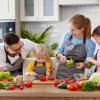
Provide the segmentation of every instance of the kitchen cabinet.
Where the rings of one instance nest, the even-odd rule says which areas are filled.
[[[20,21],[57,21],[58,19],[58,0],[20,0]]]
[[[99,0],[59,0],[59,5],[78,5],[81,4],[79,5],[88,4],[99,4]]]
[[[0,20],[6,20],[11,19],[15,19],[15,0],[0,0]]]

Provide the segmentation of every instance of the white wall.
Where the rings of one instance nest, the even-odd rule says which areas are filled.
[[[23,23],[22,26],[23,26],[27,29],[33,33],[37,32],[41,32],[47,27],[51,25],[53,26],[53,27],[49,34],[49,38],[48,43],[50,43],[50,44],[54,42],[59,42],[62,36],[66,31],[67,33],[67,23],[70,17],[71,17],[76,14],[82,14],[90,18],[92,23],[92,29],[98,25],[100,25],[100,14],[99,7],[95,5],[90,6],[86,5],[88,6],[81,6],[83,7],[77,6],[68,6],[60,7],[60,20],[56,22],[31,22]]]

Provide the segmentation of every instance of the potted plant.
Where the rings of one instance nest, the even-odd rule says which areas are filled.
[[[48,39],[48,34],[49,30],[53,27],[51,26],[47,27],[44,31],[45,32],[40,33],[36,33],[32,34],[32,33],[25,29],[21,29],[21,36],[22,38],[31,40],[31,41],[39,44],[40,43],[45,43]],[[34,57],[34,52],[30,52],[27,57]]]
[[[28,39],[36,43],[45,43],[48,39],[48,31],[53,27],[51,26],[50,26],[46,28],[44,32],[40,33],[35,33],[33,34],[28,31],[29,30],[21,29],[21,37],[25,39]]]
[[[55,51],[57,48],[59,44],[56,42],[54,43],[49,46],[48,47],[48,51],[50,56],[53,57],[55,56]]]

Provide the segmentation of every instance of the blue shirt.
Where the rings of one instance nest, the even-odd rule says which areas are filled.
[[[86,44],[87,57],[92,57],[94,55],[95,47],[95,43],[91,40],[93,39],[86,39],[86,41],[85,46]],[[58,48],[56,50],[57,53],[63,53],[64,52],[65,44],[69,39],[71,35],[70,33],[65,33],[67,34],[64,34],[63,38],[62,38],[60,43],[59,44]],[[83,39],[81,39],[73,37],[71,40],[71,41],[75,46],[79,44],[83,44]]]

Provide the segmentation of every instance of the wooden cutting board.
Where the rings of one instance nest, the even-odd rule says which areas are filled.
[[[51,85],[55,82],[53,81],[49,81],[51,80],[46,81],[34,80],[33,79],[33,84],[38,85]]]

